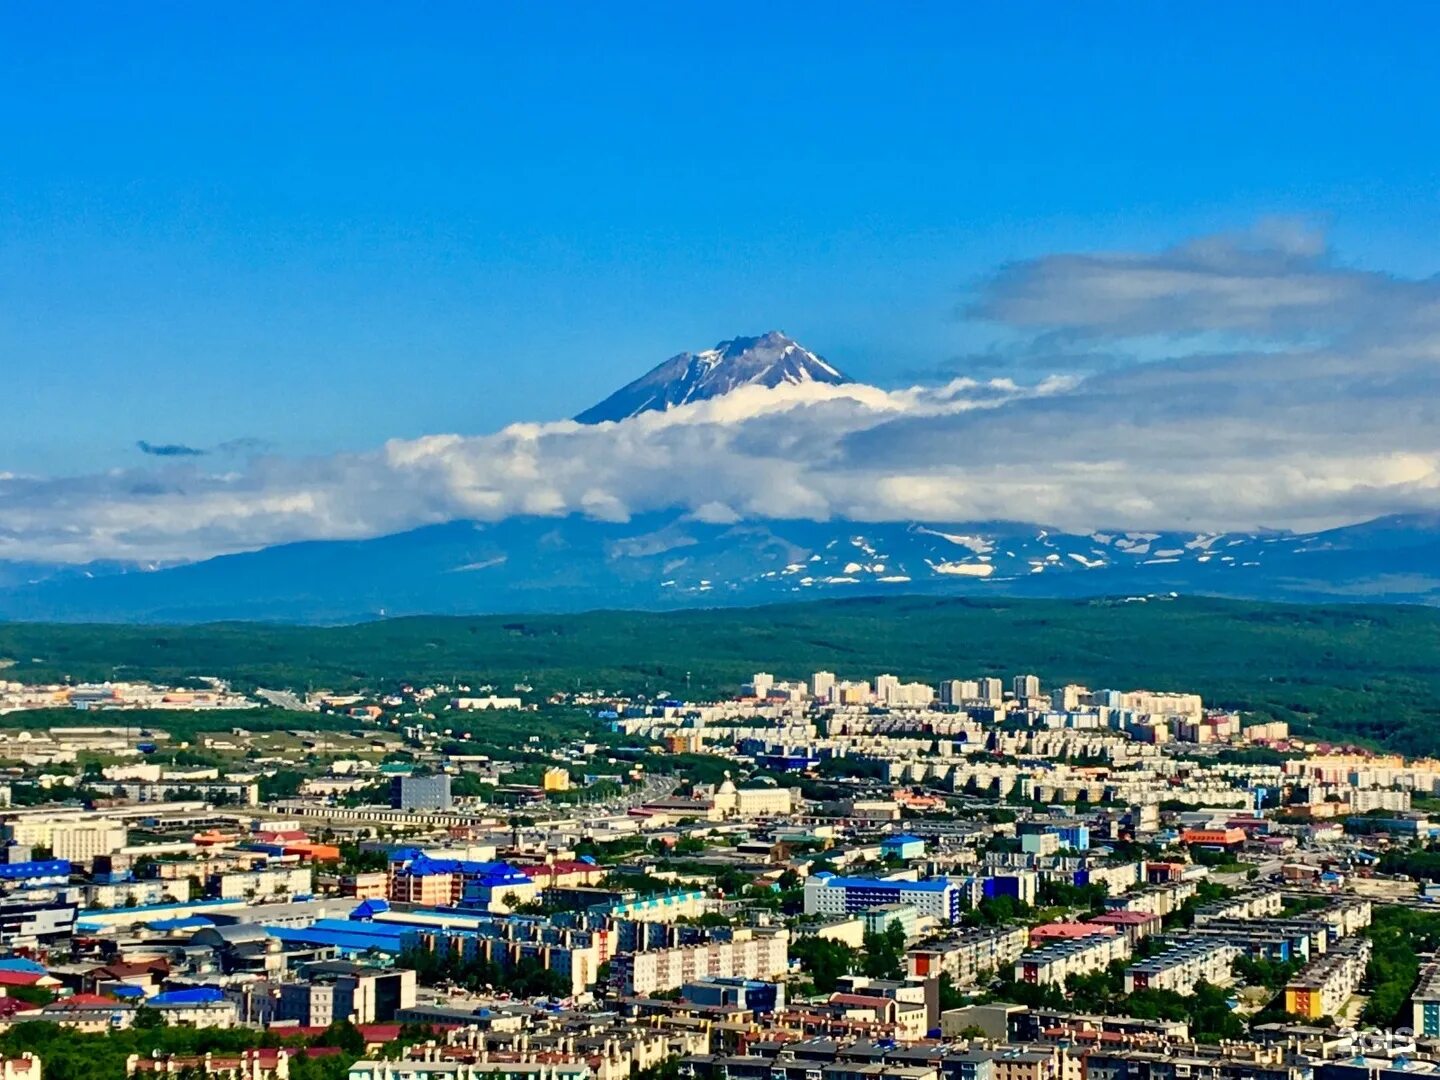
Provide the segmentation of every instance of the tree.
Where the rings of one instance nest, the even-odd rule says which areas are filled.
[[[888,979],[900,979],[904,977],[904,965],[903,960],[906,943],[905,931],[898,920],[890,922],[883,933],[868,933],[864,935],[861,960],[861,974],[871,978]]]
[[[822,993],[829,993],[833,991],[840,977],[851,973],[855,965],[856,955],[853,949],[840,942],[818,937],[807,937],[799,940],[791,946],[791,953],[799,963],[802,970],[808,974],[816,990]]]
[[[317,1041],[317,1045],[339,1047],[347,1052],[358,1056],[365,1052],[365,1039],[354,1024],[347,1019],[330,1025]]]
[[[942,1011],[963,1007],[969,1000],[955,987],[953,977],[947,973],[941,973],[939,980],[939,1006]]]

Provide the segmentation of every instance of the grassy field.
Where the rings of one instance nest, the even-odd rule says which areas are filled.
[[[229,624],[174,628],[96,625],[0,624],[0,677],[19,680],[155,678],[172,682],[200,674],[226,677],[242,687],[309,688],[385,687],[401,680],[489,682],[504,691],[524,680],[540,691],[586,687],[650,693],[695,691],[732,690],[758,669],[793,678],[824,668],[850,678],[871,678],[880,671],[923,680],[1035,672],[1049,685],[1072,681],[1098,687],[1195,690],[1211,704],[1282,718],[1313,734],[1381,743],[1411,753],[1440,753],[1440,610],[1395,606],[1297,606],[1186,598],[1142,602],[899,598],[667,613],[601,612],[567,615],[403,619],[332,628]]]

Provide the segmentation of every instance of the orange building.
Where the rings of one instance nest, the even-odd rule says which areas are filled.
[[[283,854],[288,855],[298,855],[304,860],[315,862],[339,862],[341,854],[337,846],[314,842],[308,840],[286,843],[283,848]]]
[[[1247,835],[1243,828],[1208,829],[1186,829],[1182,835],[1182,842],[1188,845],[1229,848],[1238,847],[1244,843]]]

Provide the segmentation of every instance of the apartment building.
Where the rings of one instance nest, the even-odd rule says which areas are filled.
[[[279,1020],[294,1020],[302,1026],[320,1027],[346,1020],[359,1024],[392,1021],[399,1009],[412,1007],[416,1001],[416,979],[414,971],[374,968],[343,962],[322,962],[306,965],[301,971],[303,981],[279,984],[274,1016]]]
[[[1157,955],[1131,965],[1125,972],[1124,985],[1126,994],[1141,990],[1169,990],[1181,995],[1191,995],[1197,983],[1204,982],[1217,986],[1227,986],[1233,981],[1232,964],[1242,953],[1241,949],[1227,941],[1215,939],[1188,939]]]
[[[600,967],[610,956],[612,944],[609,931],[578,929],[555,925],[543,919],[488,918],[461,928],[433,928],[420,925],[418,936],[422,947],[440,954],[453,953],[466,963],[486,962],[503,971],[512,969],[524,962],[531,962],[568,980],[573,994],[582,993],[596,982]],[[397,919],[403,926],[406,916],[402,914]]]
[[[1348,937],[1361,931],[1372,924],[1372,901],[1362,898],[1341,898],[1325,909],[1309,913],[1309,917],[1326,923],[1333,929],[1336,937]]]
[[[1029,948],[1029,933],[1024,926],[978,929],[969,931],[950,941],[910,949],[906,955],[907,974],[912,977],[948,975],[956,985],[971,985],[982,972],[993,972],[1011,967]]]
[[[968,891],[961,882],[944,877],[920,880],[844,877],[823,873],[805,880],[804,913],[834,916],[858,914],[879,906],[891,904],[906,904],[944,923],[955,923],[963,910],[969,907]]]
[[[511,864],[486,860],[433,858],[418,849],[405,849],[395,853],[390,864],[389,900],[423,906],[463,906],[503,914],[535,898],[540,890],[540,885]]]
[[[519,1061],[492,1061],[468,1062],[437,1058],[407,1059],[398,1060],[361,1060],[354,1063],[348,1073],[348,1080],[591,1080],[596,1075],[585,1060],[553,1062]]]
[[[1192,1044],[1189,1050],[1167,1047],[1163,1049],[1108,1049],[1099,1047],[1086,1051],[1084,1080],[1233,1080],[1308,1080],[1312,1073],[1311,1066],[1293,1055],[1286,1055],[1281,1048],[1220,1047],[1213,1049]]]
[[[1433,960],[1422,967],[1412,998],[1412,1026],[1415,1034],[1427,1038],[1440,1038],[1440,960]]]
[[[1084,1080],[1083,1058],[1063,1047],[1037,1048],[1023,1047],[1000,1047],[991,1052],[992,1080]]]
[[[1313,1019],[1336,1015],[1360,986],[1372,949],[1367,938],[1353,937],[1342,940],[1333,949],[1304,967],[1285,988],[1285,1007],[1287,1012]]]
[[[788,935],[787,931],[763,932],[737,929],[730,940],[713,940],[700,945],[661,949],[617,956],[611,960],[611,983],[619,991],[628,995],[646,995],[659,991],[675,990],[694,980],[710,977],[758,979],[782,977],[788,970]]]
[[[1130,943],[1124,935],[1097,934],[1064,941],[1053,942],[1043,947],[1023,954],[1014,964],[1014,976],[1016,980],[1042,985],[1049,984],[1062,984],[1070,975],[1084,974],[1104,968],[1114,961],[1129,959],[1131,952]]]
[[[393,776],[389,783],[389,803],[392,808],[408,811],[422,811],[426,810],[447,811],[452,808],[451,779],[447,774]]]
[[[283,896],[295,897],[309,894],[313,891],[312,868],[308,866],[282,866],[245,872],[231,872],[212,875],[209,882],[211,892],[222,899],[244,899]]]
[[[1200,926],[1212,921],[1228,919],[1261,919],[1279,915],[1283,907],[1284,898],[1279,889],[1252,889],[1198,908],[1195,913],[1195,925]]]
[[[1189,899],[1197,893],[1198,885],[1192,880],[1178,880],[1173,882],[1149,885],[1120,897],[1114,897],[1106,900],[1107,909],[1113,911],[1132,911],[1148,913],[1162,918],[1175,912]]]
[[[124,826],[114,821],[102,818],[86,818],[74,820],[57,820],[35,817],[13,820],[4,827],[5,838],[23,846],[34,848],[50,848],[54,859],[64,859],[77,863],[87,863],[96,856],[108,855],[125,847],[128,834]]]
[[[1189,933],[1192,938],[1209,938],[1223,940],[1240,948],[1244,954],[1254,958],[1283,963],[1296,961],[1307,962],[1325,951],[1329,934],[1325,924],[1313,921],[1248,920],[1228,919],[1193,927]]]

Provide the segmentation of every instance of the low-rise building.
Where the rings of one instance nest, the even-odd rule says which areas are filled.
[[[1306,965],[1287,985],[1285,991],[1285,1008],[1287,1012],[1313,1019],[1336,1016],[1361,984],[1372,949],[1368,938],[1352,937],[1341,941],[1329,952]]]
[[[1133,964],[1125,971],[1124,984],[1126,994],[1141,990],[1168,990],[1185,996],[1193,993],[1196,985],[1202,981],[1217,986],[1227,986],[1233,981],[1232,964],[1242,954],[1239,948],[1222,939],[1187,939],[1156,955]]]
[[[689,981],[713,976],[752,979],[774,979],[788,972],[788,932],[783,930],[772,932],[735,930],[729,940],[713,940],[699,945],[660,949],[617,956],[611,960],[611,983],[619,991],[628,995],[642,995],[678,989]]]
[[[906,955],[907,973],[912,977],[926,977],[948,975],[956,985],[971,985],[984,972],[994,973],[1011,967],[1029,948],[1029,931],[1023,926],[972,929],[955,938],[936,944],[911,948]]]
[[[1084,974],[1104,968],[1114,961],[1128,959],[1131,953],[1130,944],[1123,935],[1096,934],[1064,941],[1056,941],[1024,954],[1016,962],[1013,970],[1015,980],[1041,985],[1062,983],[1072,975]]]

